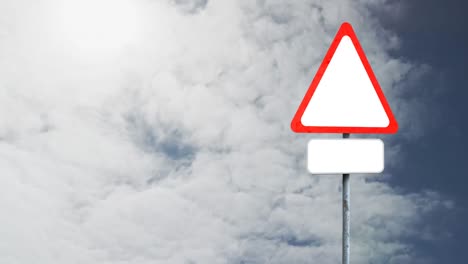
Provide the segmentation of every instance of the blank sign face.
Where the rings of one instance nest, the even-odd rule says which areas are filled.
[[[301,119],[302,124],[306,126],[359,127],[387,127],[390,121],[384,108],[360,58],[351,40],[348,36],[344,36],[342,39],[335,52]]]
[[[384,169],[384,143],[379,139],[314,139],[309,141],[308,146],[308,169],[311,174],[333,174],[356,173],[381,173]]]

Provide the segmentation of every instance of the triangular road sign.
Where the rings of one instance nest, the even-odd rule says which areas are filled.
[[[343,23],[333,41],[308,90],[291,123],[292,131],[300,133],[370,133],[374,134],[389,133],[397,133],[398,125],[386,99],[351,25],[347,23]]]

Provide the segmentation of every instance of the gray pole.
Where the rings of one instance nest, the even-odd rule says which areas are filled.
[[[342,264],[349,264],[350,248],[350,193],[349,174],[343,174],[342,187],[342,203],[343,209],[342,218],[343,216],[342,223]],[[344,138],[349,138],[350,134],[345,133],[341,136]]]

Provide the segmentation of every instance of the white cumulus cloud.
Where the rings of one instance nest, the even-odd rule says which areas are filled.
[[[63,9],[58,8],[64,1],[6,1],[0,3],[0,184],[0,263],[11,264],[44,263],[131,264],[160,263],[339,263],[341,258],[341,178],[337,176],[320,177],[307,174],[305,164],[306,143],[310,136],[293,134],[288,125],[339,25],[345,20],[352,23],[386,94],[399,119],[403,135],[415,133],[421,125],[411,119],[413,102],[402,96],[404,79],[426,68],[391,56],[390,51],[398,47],[398,37],[381,28],[367,7],[376,4],[371,1],[178,1],[118,0],[133,7],[127,19],[139,19],[134,25],[138,41],[124,41],[122,46],[106,39],[107,47],[80,42],[70,43],[73,31],[63,40]],[[431,237],[431,228],[422,219],[431,212],[450,209],[453,205],[434,192],[404,194],[379,181],[370,181],[359,175],[352,178],[352,258],[354,263],[417,263],[421,258],[412,250],[411,237]],[[394,165],[402,150],[398,142],[389,138],[387,145],[389,164]],[[102,20],[106,20],[106,12],[127,12],[112,10],[112,1],[101,0]],[[86,12],[75,17],[87,20]],[[113,27],[111,36],[118,35]]]

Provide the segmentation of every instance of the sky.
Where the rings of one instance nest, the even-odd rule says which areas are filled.
[[[305,166],[307,141],[311,138],[339,136],[294,134],[290,129],[290,122],[332,39],[342,22],[347,21],[352,24],[399,124],[398,135],[370,135],[385,141],[386,169],[381,175],[351,175],[351,263],[462,263],[462,246],[468,243],[464,224],[468,219],[465,185],[466,157],[464,89],[467,83],[464,66],[467,42],[462,1],[401,1],[383,0],[329,1],[121,0],[2,0],[0,4],[0,170],[0,264],[45,263],[95,264],[298,263],[341,263],[341,179],[339,175],[320,176],[308,174]]]
[[[421,250],[437,256],[439,262],[454,263],[463,262],[463,247],[467,242],[467,229],[463,225],[468,216],[468,201],[465,189],[467,164],[463,161],[467,154],[468,142],[465,137],[468,127],[465,123],[466,117],[465,99],[468,95],[465,88],[468,84],[466,74],[465,63],[468,59],[466,29],[467,19],[463,12],[468,6],[464,1],[452,0],[448,1],[411,1],[401,6],[401,17],[381,16],[382,26],[391,29],[403,39],[401,48],[397,54],[409,60],[428,64],[432,69],[431,73],[415,86],[421,87],[421,94],[431,94],[425,104],[427,109],[434,109],[429,112],[432,118],[419,140],[407,142],[406,147],[408,155],[408,162],[398,169],[399,176],[392,179],[389,183],[407,191],[429,189],[437,191],[457,204],[451,214],[433,215],[428,221],[433,221],[440,225],[442,230],[450,235],[450,239],[441,240],[437,243],[421,243]]]

